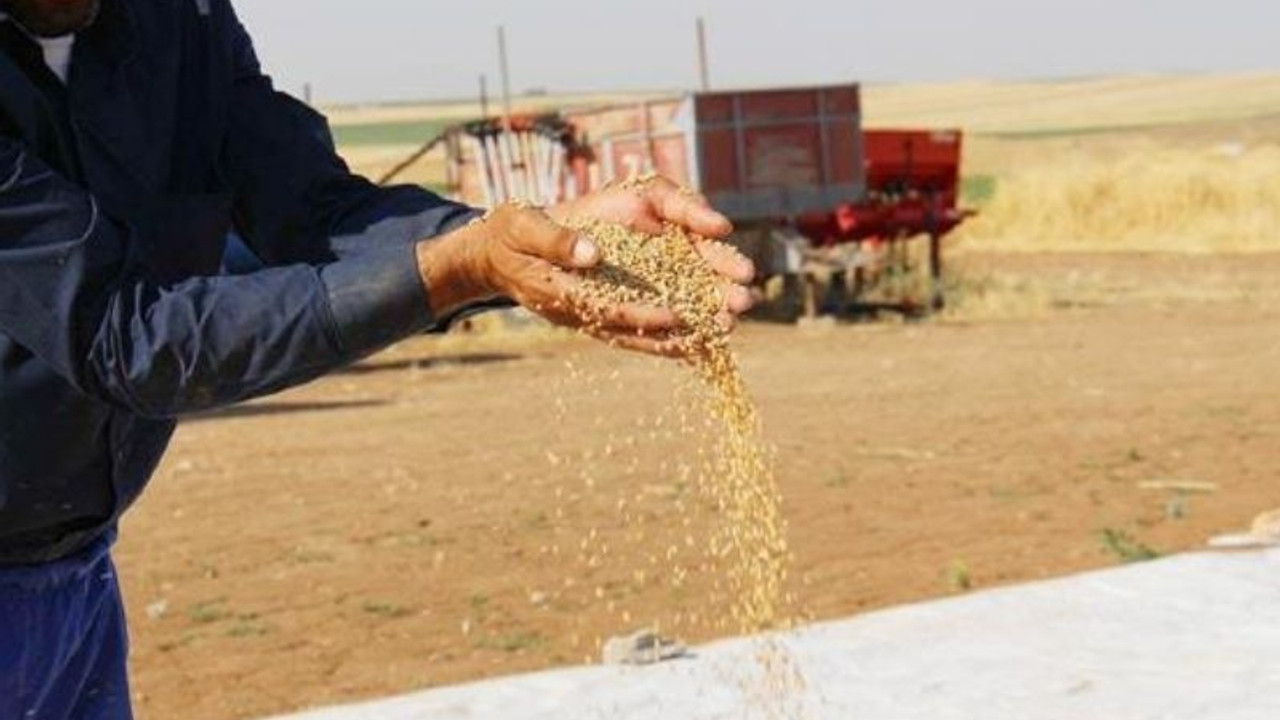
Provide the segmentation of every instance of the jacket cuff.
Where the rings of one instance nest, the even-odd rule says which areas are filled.
[[[321,272],[342,353],[350,360],[361,358],[412,335],[423,333],[435,323],[417,265],[415,244],[399,244],[389,243],[348,256],[323,268]]]

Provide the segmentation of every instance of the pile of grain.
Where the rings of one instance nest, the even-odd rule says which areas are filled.
[[[603,261],[598,268],[583,273],[580,293],[572,299],[591,318],[591,309],[617,303],[635,303],[671,308],[683,324],[675,337],[686,346],[688,364],[697,380],[696,398],[702,412],[688,414],[702,417],[712,439],[698,470],[698,487],[718,510],[719,523],[712,531],[707,551],[714,564],[725,569],[725,592],[730,614],[738,632],[753,633],[784,625],[783,609],[788,557],[785,523],[758,416],[728,342],[728,332],[718,317],[724,306],[722,279],[706,264],[694,244],[707,241],[690,235],[680,228],[669,225],[661,235],[651,236],[618,225],[592,220],[570,221],[569,227],[597,242]]]

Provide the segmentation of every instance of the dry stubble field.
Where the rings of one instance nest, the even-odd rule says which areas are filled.
[[[229,720],[582,661],[596,654],[596,639],[658,621],[688,641],[719,634],[704,604],[706,576],[675,586],[674,568],[696,569],[695,551],[653,562],[707,521],[679,468],[696,450],[674,433],[670,400],[676,367],[617,354],[576,338],[537,331],[415,340],[313,386],[185,423],[148,496],[125,524],[118,559],[133,621],[135,685],[140,719]],[[1280,288],[1280,254],[1035,253],[1034,226],[1013,255],[985,251],[983,232],[962,240],[953,313],[927,322],[800,328],[751,323],[738,335],[744,371],[760,403],[791,525],[799,613],[833,619],[897,604],[1116,564],[1145,554],[1192,550],[1216,533],[1242,528],[1257,514],[1280,506]],[[881,105],[907,123],[948,107],[994,134],[1014,127],[1019,107],[1063,105],[1033,131],[1058,122],[1076,130],[1030,137],[979,135],[971,146],[970,166],[1012,184],[1026,167],[1050,168],[1065,152],[1107,161],[1137,139],[1164,148],[1200,148],[1233,141],[1275,144],[1280,123],[1242,107],[1210,120],[1195,114],[1214,104],[1207,87],[1168,81],[1035,85],[1008,96],[1005,120],[977,110],[998,105],[1001,87],[901,89]],[[1142,107],[1164,127],[1081,133],[1070,97],[1089,101],[1107,124],[1130,125]],[[1236,80],[1219,82],[1217,95],[1267,103],[1275,79]],[[1213,492],[1186,496],[1141,487],[1149,481],[1211,483]],[[1165,116],[1169,95],[1201,98],[1183,117]],[[995,223],[992,244],[1008,245],[1017,223]]]
[[[673,368],[569,339],[537,336],[512,340],[418,340],[308,388],[186,424],[144,503],[126,524],[119,559],[134,624],[134,662],[140,718],[240,718],[584,660],[600,635],[619,632],[692,602],[646,559],[686,533],[673,509],[682,492],[668,462],[690,448],[647,429],[667,399]],[[1125,551],[1102,540],[1109,528],[1161,553],[1193,549],[1213,533],[1244,527],[1256,513],[1280,506],[1280,384],[1274,375],[1280,360],[1280,257],[974,256],[966,260],[975,276],[998,269],[1024,292],[1037,287],[1037,311],[986,319],[808,329],[750,324],[739,338],[746,374],[758,396],[777,458],[796,559],[794,587],[813,616],[831,618],[910,601],[1116,564]],[[1183,499],[1138,487],[1151,479],[1215,483],[1217,492]],[[588,568],[573,549],[593,529],[618,541],[599,567]],[[624,543],[615,502],[635,497],[648,540]],[[716,632],[695,622],[678,631],[695,642]]]

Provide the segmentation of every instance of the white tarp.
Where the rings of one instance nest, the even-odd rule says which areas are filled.
[[[1234,554],[1197,554],[885,611],[802,629],[778,638],[794,657],[808,684],[799,718],[854,720],[1130,720],[1147,719],[1280,720],[1280,550]],[[644,668],[589,667],[561,670],[438,689],[393,699],[293,716],[288,720],[445,720],[487,718],[504,720],[659,719],[701,720],[771,717],[749,693],[761,641],[743,638],[694,649],[696,657]]]

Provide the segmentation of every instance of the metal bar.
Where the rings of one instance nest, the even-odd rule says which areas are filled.
[[[940,196],[936,191],[930,193],[928,200],[928,207],[927,224],[930,242],[929,251],[929,257],[931,288],[931,309],[935,312],[942,311],[945,307],[943,279],[942,234],[938,227]]]
[[[487,151],[482,140],[473,136],[467,136],[466,143],[471,150],[483,191],[485,207],[491,207],[495,206],[496,187],[491,174],[490,164],[487,157]]]
[[[735,137],[735,147],[738,181],[738,188],[739,192],[745,192],[747,188],[746,147],[745,129],[743,121],[742,100],[742,95],[733,95],[733,113],[734,121],[732,125]]]
[[[826,97],[824,91],[817,91],[818,105],[818,125],[821,159],[822,185],[828,185],[832,180],[832,164],[830,154],[830,145],[827,132],[828,126],[828,119],[826,111]]]
[[[696,26],[698,53],[698,62],[700,83],[700,87],[703,92],[708,92],[711,88],[705,22],[703,17],[698,17],[696,21]]]
[[[463,159],[463,151],[461,145],[461,133],[451,132],[446,136],[446,161],[445,165],[446,179],[446,186],[452,193],[457,193],[461,180],[460,170]]]
[[[497,135],[493,134],[484,138],[486,150],[486,156],[491,167],[495,185],[494,204],[499,204],[510,198],[509,179],[503,169],[502,160],[503,155]]]
[[[518,178],[514,170],[514,149],[511,142],[510,133],[503,131],[497,134],[497,142],[500,160],[507,192],[504,200],[509,201],[517,199],[523,195],[523,190],[519,185]]]
[[[641,116],[641,122],[643,142],[644,161],[644,165],[641,169],[642,174],[655,171],[655,167],[653,147],[653,142],[649,104],[647,101],[642,101],[639,105],[639,109]]]
[[[432,138],[378,179],[377,184],[381,186],[385,186],[425,156],[444,140],[446,134],[442,133]]]
[[[753,120],[740,123],[734,121],[722,122],[709,122],[700,124],[699,128],[704,130],[729,129],[742,125],[747,128],[765,128],[795,125],[811,125],[817,123],[837,124],[843,121],[854,122],[860,122],[860,117],[858,113],[842,114],[820,115],[766,120]]]
[[[942,241],[941,235],[935,231],[930,234],[929,241],[931,292],[931,309],[936,312],[945,309],[945,302],[943,286],[943,273],[941,245]]]
[[[606,184],[617,180],[617,176],[614,159],[614,140],[610,138],[602,140],[601,147],[601,153],[603,157],[602,169],[604,176],[601,181]]]
[[[503,108],[503,126],[509,130],[512,112],[508,58],[504,26],[499,25],[497,29],[499,58],[501,77]]]
[[[686,158],[689,177],[690,188],[702,193],[704,183],[701,172],[703,161],[701,155],[702,149],[699,142],[696,99],[689,97],[684,101],[690,105],[687,113],[677,113],[677,117],[684,117],[685,125],[675,134],[683,137]]]
[[[570,191],[562,182],[566,165],[566,152],[562,146],[556,148],[553,142],[553,155],[551,173],[551,182],[552,194],[549,204],[564,199],[569,199]]]

